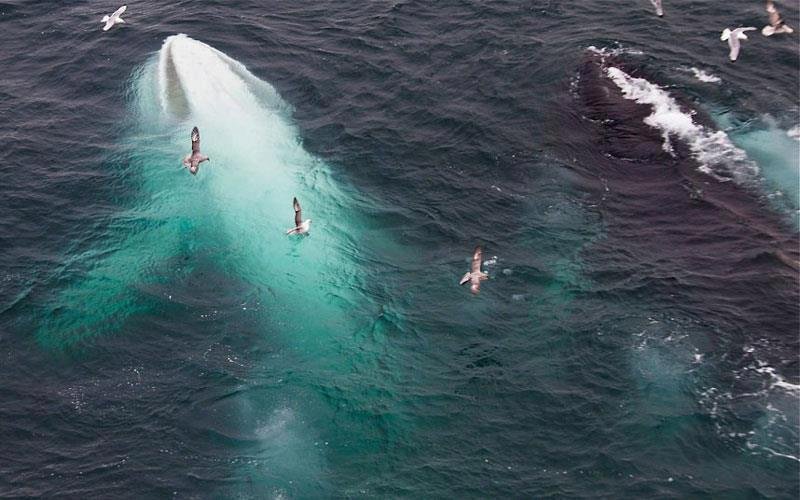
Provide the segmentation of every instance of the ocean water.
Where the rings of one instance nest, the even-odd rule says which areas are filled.
[[[660,497],[795,498],[800,487],[800,290],[798,286],[800,182],[800,48],[798,36],[749,36],[735,64],[718,34],[725,27],[766,23],[760,2],[665,1],[665,18],[654,17],[650,1],[269,1],[129,3],[125,23],[103,34],[99,19],[118,5],[0,0],[0,402],[0,496],[95,498],[352,498]],[[487,280],[476,297],[457,284],[476,244],[483,244]],[[211,157],[195,178],[180,168],[194,125],[200,127],[202,150]],[[287,238],[295,195],[313,222],[310,237]],[[798,5],[779,4],[788,24],[800,28]]]

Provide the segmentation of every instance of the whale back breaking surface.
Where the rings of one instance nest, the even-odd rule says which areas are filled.
[[[588,186],[603,222],[603,234],[583,251],[588,300],[626,304],[657,328],[674,320],[695,326],[649,334],[650,326],[630,332],[634,338],[646,338],[631,350],[631,365],[641,385],[640,394],[647,406],[668,399],[673,407],[682,404],[707,412],[722,441],[735,442],[733,429],[747,437],[747,449],[778,449],[793,454],[787,443],[797,443],[797,361],[785,355],[797,352],[800,255],[797,229],[790,214],[771,203],[758,165],[677,88],[664,85],[624,51],[587,50],[578,66],[564,120],[561,151]],[[695,373],[692,365],[671,365],[665,360],[679,351],[675,346],[653,349],[654,344],[684,342],[692,346],[704,345],[715,361],[711,370]],[[785,426],[742,418],[741,408],[749,405],[774,407],[785,411]],[[613,328],[624,328],[624,318],[610,318]],[[705,392],[708,387],[724,389],[725,397]],[[758,391],[766,372],[775,378]],[[589,153],[600,149],[604,156]],[[781,375],[772,369],[781,366]]]
[[[738,218],[746,218],[750,223],[774,236],[778,233],[792,233],[787,228],[788,218],[766,207],[763,182],[758,165],[733,143],[724,131],[717,129],[712,119],[702,110],[693,105],[682,95],[651,82],[642,71],[619,55],[592,48],[587,51],[578,71],[574,94],[580,106],[580,114],[593,142],[606,152],[607,163],[595,167],[606,176],[619,176],[635,188],[641,185],[642,191],[668,194],[669,190],[648,190],[646,186],[652,182],[678,182],[692,203],[710,203]],[[654,206],[662,206],[658,201],[651,200]],[[766,229],[770,224],[779,229]]]
[[[667,159],[667,153],[663,150],[663,137],[656,129],[643,126],[644,120],[652,111],[650,107],[622,97],[619,87],[606,75],[607,68],[618,62],[614,57],[588,50],[578,70],[577,81],[577,92],[585,113],[586,118],[597,125],[597,132],[600,137],[600,145],[611,157],[636,161],[652,160],[657,161]]]
[[[160,98],[162,106],[165,112],[179,119],[186,119],[190,112],[188,103],[176,67],[172,52],[169,47],[165,47],[160,51],[159,58],[159,80],[161,92]]]
[[[798,348],[796,336],[787,333],[798,329],[796,306],[800,297],[797,285],[800,260],[796,228],[789,217],[768,202],[756,163],[731,142],[724,131],[717,130],[711,119],[676,91],[661,87],[621,55],[589,49],[579,67],[572,93],[581,119],[570,125],[584,134],[581,138],[606,151],[604,162],[585,162],[578,147],[574,146],[575,168],[599,180],[598,207],[604,214],[606,237],[593,245],[586,257],[601,293],[625,296],[641,284],[664,304],[675,303],[712,323],[729,324],[732,316],[726,308],[713,309],[705,297],[724,298],[721,302],[749,313],[735,325],[743,342],[754,332],[767,332],[778,353]],[[751,303],[752,290],[762,290],[770,299],[757,305]],[[639,262],[642,268],[632,272],[631,262]]]

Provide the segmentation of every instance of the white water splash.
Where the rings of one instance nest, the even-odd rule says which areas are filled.
[[[759,169],[757,165],[749,159],[744,151],[736,147],[724,132],[710,130],[694,121],[692,113],[684,111],[675,99],[666,91],[659,86],[641,78],[632,77],[617,67],[607,67],[606,72],[609,77],[620,89],[626,99],[633,100],[638,103],[652,106],[653,112],[643,120],[646,124],[661,131],[663,135],[665,151],[672,153],[671,139],[675,137],[687,144],[693,156],[700,164],[701,171],[722,181],[733,180],[741,184],[749,184],[758,180]]]
[[[694,74],[695,78],[702,82],[707,83],[720,83],[723,81],[718,76],[714,75],[696,67],[692,67],[688,69]]]

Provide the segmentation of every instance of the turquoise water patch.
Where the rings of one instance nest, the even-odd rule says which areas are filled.
[[[715,120],[724,128],[731,128],[729,136],[736,145],[746,151],[749,157],[759,165],[762,176],[766,183],[764,192],[776,206],[784,210],[796,212],[800,206],[800,142],[789,135],[788,131],[779,127],[773,118],[767,117],[735,127],[730,115],[714,115]]]

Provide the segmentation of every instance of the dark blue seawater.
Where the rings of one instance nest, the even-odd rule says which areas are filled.
[[[800,488],[800,323],[798,277],[798,148],[800,56],[797,33],[768,38],[752,31],[736,64],[728,63],[722,28],[767,23],[761,2],[665,0],[666,17],[657,19],[648,0],[249,1],[129,2],[124,24],[103,34],[99,20],[119,5],[100,2],[0,1],[0,496],[91,498],[275,498],[380,497],[443,498],[635,497],[795,498]],[[482,244],[489,278],[476,297],[457,285],[475,245]],[[179,168],[194,124],[201,129],[203,151],[212,158],[195,178]],[[308,238],[286,238],[295,194],[314,223]],[[779,4],[788,25],[800,27],[799,5]]]

